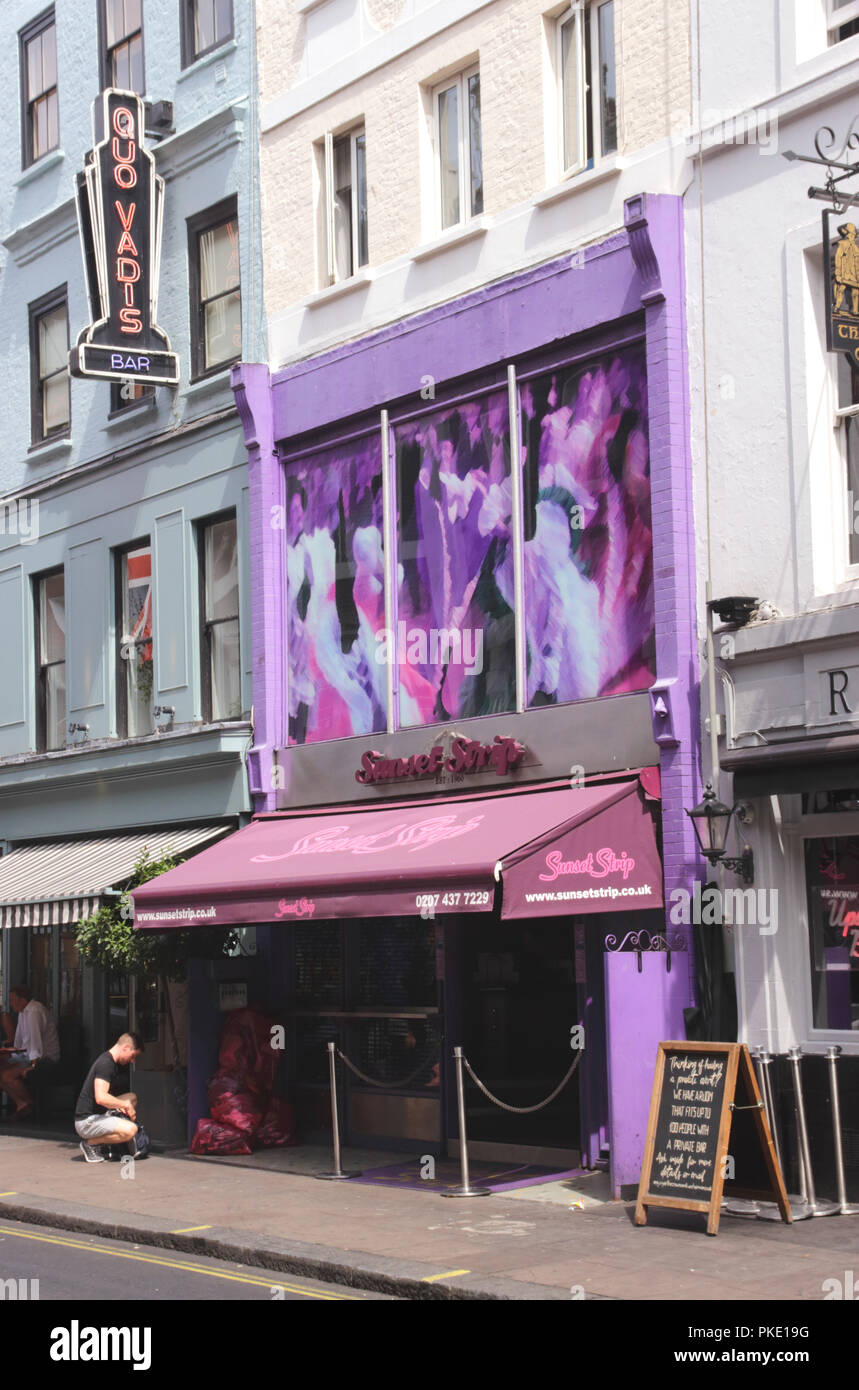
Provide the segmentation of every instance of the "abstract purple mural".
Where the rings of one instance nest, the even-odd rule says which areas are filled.
[[[648,688],[655,678],[655,638],[646,372],[643,347],[632,347],[583,366],[562,368],[521,383],[525,558],[525,623],[527,638],[527,687],[529,707]]]
[[[513,587],[509,415],[507,391],[499,391],[451,408],[438,410],[395,427],[398,507],[398,642],[417,658],[400,665],[400,722],[402,726],[515,710]]]
[[[379,433],[287,463],[290,742],[301,743],[377,732],[386,728],[386,666],[393,663],[397,728],[515,711],[516,651],[509,410],[507,391],[498,390],[394,424],[392,434],[396,476],[396,611],[390,632],[385,625],[381,442]],[[562,367],[520,381],[527,704],[532,707],[643,689],[656,679],[646,377],[643,348],[636,345],[577,366]]]
[[[384,574],[380,435],[376,434],[286,464],[287,585],[290,743],[303,743],[372,733],[385,728],[385,667],[376,660],[376,632],[384,627]]]

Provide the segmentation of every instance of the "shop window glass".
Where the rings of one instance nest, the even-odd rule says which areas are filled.
[[[435,973],[435,932],[432,922],[415,922],[414,918],[359,921],[359,1007],[388,1007],[421,1008],[435,1005],[437,992]]]
[[[59,1016],[61,1020],[77,1021],[80,1017],[82,1005],[82,968],[76,940],[76,932],[74,928],[63,928],[60,934],[60,993]]]
[[[340,925],[334,921],[322,921],[309,926],[295,925],[295,992],[297,1000],[304,1005],[340,1007],[342,1000],[342,959]]]
[[[589,365],[563,368],[520,383],[525,512],[525,610],[528,704],[533,707],[643,689],[656,679],[650,483],[645,363],[642,349],[635,348]]]
[[[29,980],[33,997],[53,1013],[55,1005],[54,994],[54,928],[50,926],[32,927],[30,939]]]
[[[399,1082],[405,1091],[439,1088],[441,1033],[438,1021],[433,1018],[388,1017],[363,1020],[358,1024],[360,1069],[373,1079],[391,1084]],[[363,1082],[356,1080],[353,1084],[358,1089],[366,1088]]]
[[[329,1064],[327,1047],[328,1041],[334,1041],[338,1047],[342,1046],[340,1027],[337,1021],[326,1017],[309,1018],[297,1017],[295,1028],[295,1074],[299,1085],[327,1084],[329,1080]]]
[[[135,1026],[145,1044],[158,1043],[160,1032],[160,1000],[159,981],[157,976],[147,975],[135,978]]]
[[[814,1028],[846,1031],[859,1028],[859,837],[841,836],[806,840],[806,878],[808,902],[813,1019]]]
[[[126,974],[108,975],[107,990],[107,1031],[112,1043],[124,1032],[130,1028],[129,996],[130,992],[130,977]]]
[[[397,425],[395,432],[398,504],[399,584],[396,644],[400,726],[409,726],[515,710],[515,648],[508,394],[501,391]]]
[[[289,686],[289,741],[298,744],[382,731],[386,726],[386,670],[381,641],[385,625],[381,453],[379,433],[287,465],[287,563]]]

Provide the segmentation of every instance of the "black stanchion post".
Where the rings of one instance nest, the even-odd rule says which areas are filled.
[[[330,1090],[331,1100],[332,1134],[334,1160],[333,1171],[314,1174],[319,1180],[345,1180],[362,1175],[359,1170],[343,1171],[341,1165],[341,1158],[336,1075],[336,1044],[330,1040],[327,1045],[329,1057]]]
[[[490,1188],[472,1187],[470,1181],[467,1140],[462,1047],[454,1046],[454,1056],[456,1070],[461,1172],[461,1185],[457,1188],[446,1190],[440,1194],[444,1197],[474,1197],[492,1194]]]

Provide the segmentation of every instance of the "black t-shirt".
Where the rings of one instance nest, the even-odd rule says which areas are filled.
[[[108,1082],[109,1089],[113,1090],[112,1083],[121,1070],[109,1051],[105,1051],[95,1060],[90,1069],[77,1100],[75,1115],[76,1119],[99,1114],[107,1114],[106,1109],[97,1104],[95,1099],[94,1080],[100,1078]]]

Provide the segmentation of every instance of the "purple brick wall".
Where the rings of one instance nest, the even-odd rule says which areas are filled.
[[[232,383],[243,428],[249,461],[249,540],[251,575],[252,657],[254,716],[254,746],[248,757],[249,784],[257,812],[276,810],[276,796],[272,774],[275,750],[286,742],[285,565],[283,520],[285,516],[285,488],[283,471],[276,457],[270,382],[267,366],[240,364],[232,369]]]
[[[661,748],[663,858],[666,905],[672,889],[689,886],[698,860],[694,831],[685,810],[699,801],[699,717],[695,571],[682,201],[671,197],[651,197],[627,202],[627,224],[640,276],[646,324],[658,678],[676,681],[670,689],[671,714],[676,746]],[[695,1000],[694,961],[690,931],[667,924],[669,934],[686,936],[687,953],[672,953],[672,971],[667,973],[665,957],[644,958],[645,971],[639,974],[635,957],[606,957],[608,1060],[612,1144],[611,1170],[614,1192],[638,1180],[646,1130],[652,1080],[658,1041],[685,1038],[684,1008]]]

